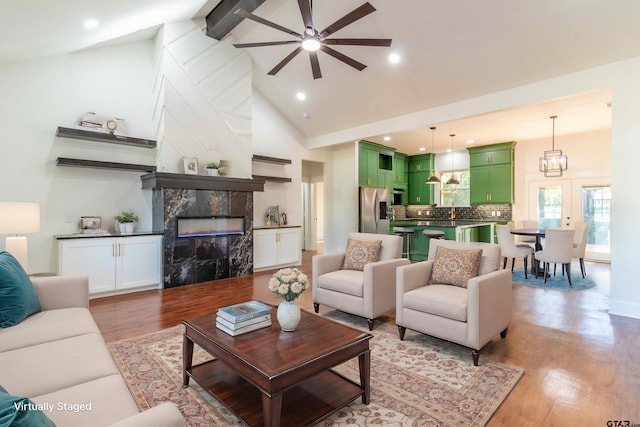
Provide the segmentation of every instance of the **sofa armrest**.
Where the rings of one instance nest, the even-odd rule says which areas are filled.
[[[503,269],[470,279],[468,283],[468,310],[467,317],[470,345],[479,349],[496,335],[507,328],[511,319],[512,305],[512,276],[509,269]]]
[[[344,262],[345,253],[333,253],[329,254],[315,255],[312,258],[312,296],[315,303],[316,300],[316,286],[318,277],[324,274],[341,269]]]
[[[166,402],[139,413],[126,418],[110,425],[110,427],[184,427],[186,424],[184,419],[180,411],[174,403]]]
[[[374,318],[386,312],[395,308],[396,290],[396,270],[398,267],[410,264],[410,260],[403,258],[392,259],[365,264],[363,271],[364,275],[364,288],[363,293],[364,299],[365,315],[370,318]],[[370,309],[370,312],[365,312]]]
[[[403,302],[404,294],[414,289],[428,285],[433,266],[433,261],[422,261],[398,267],[396,270],[396,325],[403,326]]]
[[[64,308],[79,307],[88,308],[89,304],[88,291],[88,278],[83,276],[47,276],[45,277],[33,277],[31,280],[37,292],[43,310],[50,310]]]

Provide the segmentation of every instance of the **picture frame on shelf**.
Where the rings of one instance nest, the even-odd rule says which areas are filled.
[[[196,158],[190,158],[183,157],[183,162],[184,172],[185,174],[196,175],[198,174],[198,159]]]

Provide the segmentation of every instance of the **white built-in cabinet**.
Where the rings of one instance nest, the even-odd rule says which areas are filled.
[[[62,239],[58,239],[59,251],[59,275],[73,275],[89,276],[89,293],[93,296],[115,294],[153,288],[162,287],[162,235],[144,235],[142,236],[112,237],[99,237]]]
[[[253,256],[254,264],[254,271],[258,271],[282,267],[297,266],[301,265],[302,261],[301,236],[300,233],[301,227],[289,227],[285,228],[277,228],[255,229],[253,242],[254,252]]]

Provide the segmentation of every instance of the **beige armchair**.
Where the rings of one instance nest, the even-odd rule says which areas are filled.
[[[499,269],[501,256],[499,245],[489,243],[465,243],[446,240],[432,240],[430,244],[428,260],[397,268],[396,279],[396,322],[401,341],[404,338],[406,328],[472,348],[473,364],[478,366],[479,350],[499,333],[505,339],[511,318],[512,300],[512,283],[510,270]],[[459,250],[482,249],[477,276],[469,279],[466,288],[447,284],[430,284],[432,276],[436,251],[438,247]]]
[[[395,308],[395,291],[396,267],[409,264],[409,260],[401,258],[403,240],[400,236],[366,233],[350,233],[348,238],[356,241],[373,242],[382,241],[377,261],[362,264],[362,270],[354,269],[344,269],[345,263],[345,252],[319,255],[315,255],[312,259],[312,295],[315,313],[318,313],[320,304],[324,304],[342,311],[367,318],[369,330],[372,330],[375,318]]]

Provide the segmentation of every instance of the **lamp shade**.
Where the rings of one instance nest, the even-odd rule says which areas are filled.
[[[40,207],[38,203],[18,202],[0,202],[0,234],[14,234],[35,233],[40,231]]]

